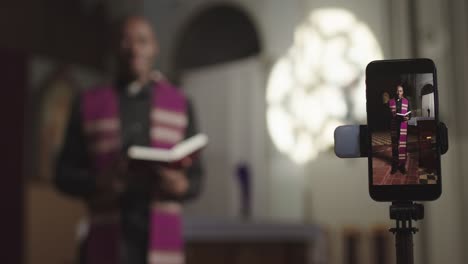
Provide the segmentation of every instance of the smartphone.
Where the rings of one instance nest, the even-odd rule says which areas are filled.
[[[439,122],[437,76],[434,62],[429,59],[407,59],[403,60],[380,60],[369,63],[366,69],[366,87],[368,138],[369,194],[375,201],[427,201],[437,199],[441,194],[441,150],[438,129]]]

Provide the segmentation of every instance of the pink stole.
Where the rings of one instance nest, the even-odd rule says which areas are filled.
[[[398,158],[400,166],[405,166],[407,158],[407,140],[408,126],[408,122],[406,121],[399,122],[396,115],[396,99],[391,99],[389,102],[389,106],[392,112],[393,117],[391,125],[392,141],[393,147],[398,147],[398,154],[399,152]],[[408,101],[406,98],[402,98],[401,110],[400,114],[406,114],[408,111]],[[396,139],[398,128],[399,130],[399,137],[400,138]]]
[[[148,264],[181,264],[185,263],[185,258],[183,250],[182,227],[181,217],[180,217],[182,206],[176,202],[153,202],[150,213],[149,242]]]
[[[96,173],[108,166],[117,158],[121,150],[120,125],[118,99],[114,88],[109,86],[90,90],[84,93],[82,99],[82,116],[90,153]],[[149,235],[149,243],[148,264],[171,263],[177,264],[184,263],[182,229],[180,216],[181,212],[181,205],[175,202],[153,201],[150,208]],[[161,148],[171,148],[180,141],[184,139],[185,130],[187,125],[186,106],[186,100],[183,94],[166,82],[160,82],[154,86],[152,102],[153,106],[150,113],[151,129],[150,134],[151,146]],[[120,262],[121,234],[120,217],[118,209],[105,214],[91,212],[90,228],[85,251],[86,264],[116,264]]]
[[[120,149],[120,123],[118,117],[118,99],[112,87],[103,87],[98,89],[93,89],[85,92],[82,97],[81,113],[82,115],[84,132],[87,140],[87,147],[93,163],[93,169],[97,175],[99,171],[109,166],[118,157]],[[104,213],[90,212],[90,225],[84,251],[85,251],[85,264],[111,263],[109,264],[119,263],[120,255],[121,240],[120,213],[117,209]]]
[[[182,208],[180,204],[176,202],[153,201],[150,207],[149,242],[148,264],[181,264],[185,263],[185,258],[183,248],[182,228],[181,215]],[[158,91],[153,98],[153,109],[151,115],[151,133],[150,131],[151,144],[153,147],[170,149],[179,142],[183,140],[186,128],[188,124],[187,111],[187,103],[185,97],[176,89],[166,83],[158,86]]]

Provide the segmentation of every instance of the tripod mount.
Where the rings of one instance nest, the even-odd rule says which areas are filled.
[[[414,264],[413,243],[413,234],[417,233],[418,229],[412,226],[412,221],[422,220],[424,217],[424,206],[421,204],[415,203],[411,201],[396,201],[398,202],[393,202],[389,209],[390,219],[395,220],[396,222],[396,226],[388,230],[395,235],[396,256],[397,258],[397,264]]]

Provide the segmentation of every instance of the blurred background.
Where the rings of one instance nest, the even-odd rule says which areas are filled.
[[[468,220],[468,183],[463,176],[467,174],[468,124],[465,113],[468,58],[468,2],[461,0],[346,0],[254,0],[74,0],[4,1],[0,10],[0,71],[2,78],[2,101],[0,105],[3,177],[0,186],[0,201],[2,213],[0,242],[2,263],[49,264],[75,263],[78,242],[87,212],[81,202],[60,194],[52,183],[54,158],[61,145],[72,99],[82,90],[110,79],[114,63],[110,50],[115,21],[132,14],[141,14],[148,18],[156,30],[161,50],[155,66],[190,96],[195,106],[201,130],[210,136],[210,144],[204,153],[205,174],[203,191],[198,199],[185,205],[184,229],[187,245],[187,263],[394,263],[393,237],[386,229],[393,224],[388,218],[388,204],[374,202],[368,196],[367,159],[341,160],[333,155],[333,130],[337,125],[366,123],[364,71],[368,62],[375,59],[427,57],[435,61],[438,71],[440,118],[449,128],[450,150],[442,159],[443,193],[439,200],[425,204],[426,214],[415,240],[415,263],[467,263],[468,228],[464,225]]]

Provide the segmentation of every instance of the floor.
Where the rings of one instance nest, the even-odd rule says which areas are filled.
[[[392,154],[390,132],[381,132],[379,133],[374,133],[372,140],[373,146],[373,181],[374,185],[391,185],[414,184],[436,184],[437,180],[437,176],[432,173],[427,173],[423,168],[419,168],[419,155],[417,147],[417,139],[416,135],[409,135],[407,146],[408,153],[406,165],[407,173],[403,174],[399,171],[392,175],[391,170]]]

